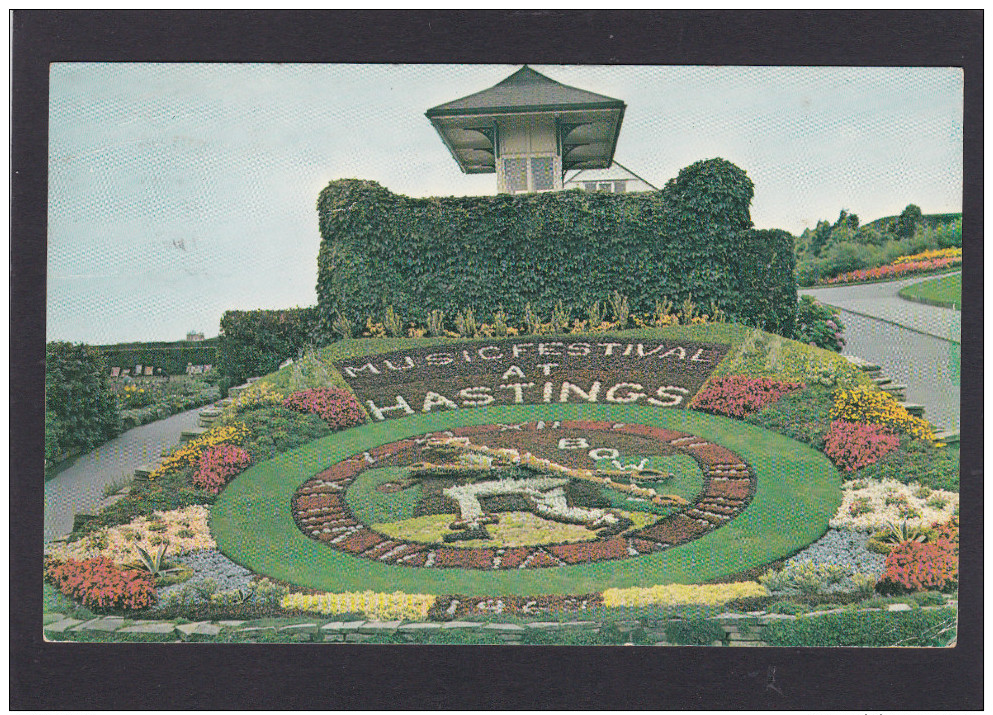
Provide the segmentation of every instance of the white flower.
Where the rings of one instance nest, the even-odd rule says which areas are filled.
[[[857,485],[850,482],[843,484],[843,500],[835,517],[829,522],[832,528],[867,532],[883,528],[889,523],[907,521],[908,525],[919,526],[930,526],[933,522],[945,522],[951,517],[959,502],[959,493],[936,489],[926,498],[918,498],[915,494],[919,486],[914,483],[907,485],[892,479],[879,480],[863,479],[867,486],[856,489]],[[873,511],[855,517],[851,516],[850,507],[859,498],[868,498]],[[906,506],[917,511],[921,516],[908,518],[900,515],[900,503],[886,505],[887,496],[906,500]],[[938,509],[925,503],[938,497],[946,502],[943,508]]]

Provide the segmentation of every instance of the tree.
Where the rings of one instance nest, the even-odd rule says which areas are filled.
[[[923,215],[921,209],[916,205],[910,203],[903,211],[897,220],[896,233],[899,238],[908,238],[913,236],[919,223],[923,222]]]

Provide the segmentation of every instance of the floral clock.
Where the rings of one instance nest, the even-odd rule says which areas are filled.
[[[690,433],[646,425],[598,421],[535,421],[523,423],[462,426],[391,442],[341,460],[307,480],[292,496],[293,519],[303,533],[330,549],[383,564],[420,568],[449,568],[499,570],[544,568],[639,557],[695,540],[729,523],[746,508],[756,492],[756,473],[738,453]]]

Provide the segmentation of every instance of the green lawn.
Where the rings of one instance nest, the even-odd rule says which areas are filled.
[[[358,427],[316,441],[246,470],[223,491],[211,512],[211,530],[221,550],[233,560],[258,573],[301,586],[334,592],[371,590],[385,592],[491,594],[591,593],[607,588],[674,583],[700,583],[762,565],[805,547],[824,533],[841,500],[840,475],[823,453],[782,436],[732,419],[689,411],[634,405],[570,405],[566,404],[480,408],[412,416]],[[498,571],[416,568],[384,564],[348,555],[306,537],[294,524],[290,509],[291,497],[298,486],[316,473],[350,455],[406,437],[463,425],[524,422],[539,419],[590,419],[654,425],[693,433],[733,450],[749,461],[757,473],[758,491],[749,507],[736,520],[690,543],[655,554],[620,560],[552,568]]]
[[[962,292],[961,273],[957,273],[919,282],[908,286],[899,291],[899,295],[903,298],[910,300],[940,307],[951,307],[957,310],[961,310],[962,300]]]

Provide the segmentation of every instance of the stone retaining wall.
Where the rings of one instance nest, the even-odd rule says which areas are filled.
[[[265,625],[253,625],[250,621],[234,620],[205,621],[190,623],[165,620],[135,620],[114,616],[104,616],[85,621],[69,617],[59,613],[45,613],[44,635],[48,641],[68,640],[63,634],[72,631],[84,631],[126,634],[149,634],[149,640],[210,641],[225,631],[241,634],[239,640],[265,639],[277,636],[282,640],[294,642],[357,643],[369,642],[381,636],[399,634],[400,639],[413,643],[419,633],[439,631],[474,630],[495,633],[505,644],[521,644],[524,633],[530,629],[597,632],[607,624],[591,620],[553,621],[537,621],[524,624],[508,623],[486,623],[470,621],[429,622],[334,620],[319,617],[303,622],[292,622],[288,619],[273,619]],[[712,641],[711,646],[738,647],[767,647],[762,634],[768,625],[780,620],[794,620],[796,616],[755,612],[743,614],[725,613],[707,619],[718,624],[724,632],[724,639]],[[640,630],[640,642],[655,645],[681,645],[665,641],[665,631],[668,624],[679,619],[612,621],[609,626],[618,628],[621,634],[633,637],[636,630]],[[885,609],[892,612],[912,610],[910,605],[895,602]],[[803,614],[812,617],[843,612],[843,608]],[[922,607],[926,610],[957,605],[955,600],[949,600],[942,606]]]

